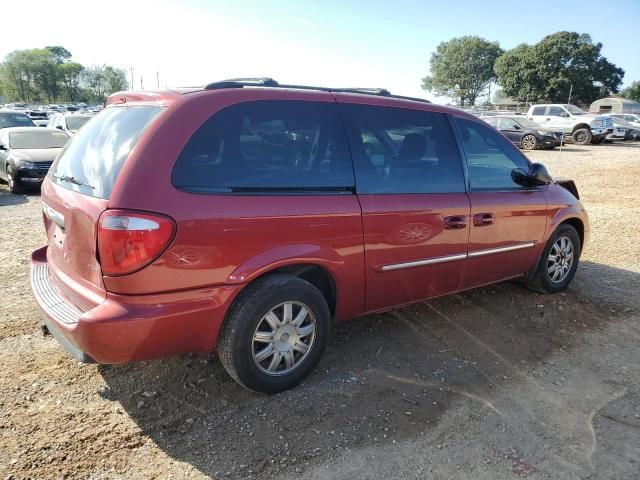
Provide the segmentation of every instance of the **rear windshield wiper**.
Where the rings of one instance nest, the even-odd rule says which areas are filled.
[[[80,185],[88,187],[92,189],[96,189],[95,188],[86,182],[78,179],[77,178],[73,176],[63,175],[55,175],[54,173],[53,177],[61,181],[65,181],[76,185]]]

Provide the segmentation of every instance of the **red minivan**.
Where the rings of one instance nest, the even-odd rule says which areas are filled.
[[[72,355],[84,362],[116,363],[215,350],[231,376],[250,390],[271,393],[290,388],[305,378],[319,361],[335,322],[517,277],[539,291],[558,293],[572,281],[588,231],[587,217],[573,182],[552,180],[542,165],[530,163],[506,138],[485,123],[461,111],[391,94],[385,90],[336,89],[281,85],[270,79],[240,79],[213,83],[203,88],[160,92],[120,92],[109,97],[106,108],[72,138],[53,165],[42,187],[43,216],[49,244],[33,252],[31,283],[46,328]]]

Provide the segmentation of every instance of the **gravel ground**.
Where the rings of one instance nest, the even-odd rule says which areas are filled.
[[[38,314],[28,288],[28,253],[45,242],[38,195],[13,196],[0,186],[0,472],[3,478],[303,478],[324,479],[477,478],[630,479],[640,477],[640,233],[637,218],[640,201],[640,143],[568,148],[563,151],[535,151],[529,157],[546,164],[552,174],[575,179],[591,218],[592,234],[575,281],[567,293],[541,296],[510,282],[344,323],[337,328],[329,348],[317,371],[299,388],[271,397],[250,394],[229,379],[215,357],[192,356],[119,366],[81,365],[71,359],[51,338],[40,335]]]

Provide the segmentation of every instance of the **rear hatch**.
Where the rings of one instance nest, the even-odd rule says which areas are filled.
[[[91,304],[105,295],[102,273],[97,253],[97,227],[100,216],[108,207],[108,201],[119,174],[131,152],[146,129],[163,109],[155,105],[115,106],[105,109],[83,128],[66,145],[52,166],[42,189],[43,212],[49,245],[47,256],[51,277],[66,297],[72,299],[79,293],[85,298],[73,303],[81,303],[87,299]]]

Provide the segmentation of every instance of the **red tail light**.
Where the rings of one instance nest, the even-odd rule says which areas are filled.
[[[121,275],[131,273],[144,267],[156,259],[165,249],[173,238],[175,231],[175,225],[172,219],[163,215],[121,210],[107,210],[100,217],[98,228],[98,248],[100,264],[105,275]]]

